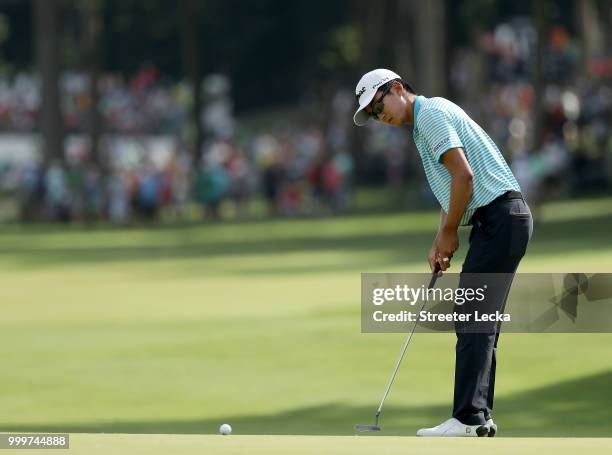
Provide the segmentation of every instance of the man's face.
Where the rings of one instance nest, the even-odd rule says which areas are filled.
[[[384,88],[380,88],[375,95],[371,103],[365,109],[367,113],[371,115],[376,114],[375,119],[383,123],[393,126],[401,126],[406,123],[407,115],[407,102],[402,85],[398,82],[393,82],[391,87]]]

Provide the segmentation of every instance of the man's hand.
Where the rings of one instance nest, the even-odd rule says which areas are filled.
[[[432,273],[434,270],[437,262],[440,266],[440,270],[444,271],[450,268],[452,256],[459,246],[458,238],[456,230],[441,228],[436,237],[428,255],[428,260]]]
[[[459,247],[459,240],[457,237],[457,229],[447,225],[446,220],[446,212],[442,209],[440,209],[440,223],[436,237],[427,257],[432,273],[436,267],[436,263],[440,264],[440,270],[442,271],[450,268],[450,262],[455,252]],[[448,262],[443,259],[448,257]]]
[[[428,256],[428,261],[432,272],[432,274],[435,269],[436,262],[437,258],[437,247],[436,245],[437,237],[433,244]]]
[[[459,245],[457,231],[454,229],[448,229],[442,228],[438,234],[435,245],[436,249],[436,253],[435,262],[438,262],[442,271],[446,271],[451,266],[450,262],[455,251],[458,249]]]

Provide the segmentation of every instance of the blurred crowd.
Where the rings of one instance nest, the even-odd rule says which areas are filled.
[[[189,87],[185,82],[173,82],[162,78],[155,66],[147,65],[132,77],[127,79],[118,74],[103,74],[98,81],[99,99],[99,108],[104,128],[107,132],[130,134],[171,134],[179,132],[184,125],[192,99]],[[40,80],[39,76],[26,73],[18,73],[13,78],[0,78],[0,132],[32,132],[36,128],[41,101]],[[92,106],[92,96],[90,90],[90,80],[87,73],[77,72],[66,72],[60,77],[61,105],[65,129],[69,133],[80,133],[87,132],[88,115]]]
[[[203,80],[204,108],[201,116],[206,139],[199,153],[192,153],[185,144],[194,136],[189,120],[192,98],[188,83],[167,80],[150,64],[130,78],[106,73],[99,80],[100,104],[103,132],[99,145],[105,164],[102,168],[92,163],[87,136],[88,115],[92,104],[88,75],[70,71],[61,77],[62,108],[67,135],[65,161],[42,164],[35,154],[0,154],[0,194],[18,195],[20,217],[25,220],[108,220],[119,223],[170,216],[181,219],[198,206],[202,216],[210,220],[226,216],[245,217],[263,200],[269,215],[294,216],[343,212],[351,207],[352,183],[386,184],[399,196],[411,185],[423,205],[436,204],[423,177],[408,129],[391,129],[375,124],[356,132],[352,124],[353,99],[352,86],[336,90],[324,121],[293,120],[246,130],[233,118],[231,91],[227,78],[212,75]],[[552,28],[544,53],[542,127],[536,130],[533,64],[536,32],[529,21],[515,20],[480,35],[478,47],[455,49],[450,73],[451,97],[487,130],[508,160],[530,202],[609,189],[612,178],[612,90],[608,82],[612,74],[599,74],[593,78],[581,68],[580,53],[575,41],[562,26]],[[0,80],[0,133],[27,135],[36,150],[35,134],[40,104],[40,80],[24,73]]]
[[[352,160],[350,154],[341,151],[328,156],[322,148],[322,135],[319,130],[312,130],[285,133],[279,137],[269,134],[257,134],[245,148],[233,140],[215,139],[205,146],[204,158],[195,167],[189,154],[175,144],[169,153],[152,154],[147,151],[155,147],[166,150],[163,144],[146,146],[118,140],[108,145],[111,155],[115,155],[110,168],[104,171],[76,155],[64,164],[56,161],[44,167],[37,161],[27,161],[12,165],[0,165],[0,191],[17,195],[21,219],[28,221],[92,221],[104,219],[119,223],[156,220],[163,216],[177,220],[186,219],[192,208],[198,206],[203,218],[213,220],[223,216],[248,217],[255,201],[265,201],[269,215],[295,216],[342,212],[349,207]]]
[[[459,103],[484,126],[507,158],[525,194],[536,205],[541,201],[555,197],[571,197],[586,193],[609,191],[612,180],[612,90],[609,83],[612,74],[592,74],[582,65],[578,43],[562,26],[555,26],[550,31],[544,53],[542,80],[542,120],[540,130],[536,131],[535,78],[533,72],[536,32],[530,21],[516,20],[511,22],[499,24],[494,30],[480,35],[479,50],[459,49],[456,54],[451,77]],[[486,56],[482,65],[478,63],[475,53]]]
[[[204,107],[201,115],[206,138],[201,151],[194,156],[185,145],[183,138],[194,134],[187,118],[192,97],[188,84],[182,82],[172,83],[162,79],[153,67],[148,66],[126,82],[118,75],[105,75],[100,80],[100,103],[104,133],[98,145],[106,166],[100,167],[91,162],[89,140],[84,140],[91,103],[88,77],[84,74],[68,73],[62,77],[62,109],[67,132],[65,161],[44,164],[32,153],[25,159],[0,154],[0,192],[18,194],[21,220],[106,220],[117,222],[158,219],[161,214],[180,219],[187,215],[190,207],[199,206],[203,217],[215,220],[227,212],[239,217],[248,216],[255,202],[264,200],[270,215],[294,216],[342,212],[349,207],[353,165],[346,140],[338,140],[338,136],[346,136],[346,132],[339,133],[338,128],[328,133],[315,125],[267,128],[261,131],[239,132],[232,114],[230,89],[228,79],[217,75],[208,77],[203,81]],[[0,80],[0,129],[13,133],[32,133],[35,129],[40,102],[40,80],[21,73],[11,80]]]

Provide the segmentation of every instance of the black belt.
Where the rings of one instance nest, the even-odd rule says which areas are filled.
[[[480,223],[479,219],[484,213],[490,205],[497,201],[505,200],[518,199],[523,199],[522,193],[517,191],[508,191],[503,194],[499,196],[492,201],[488,204],[484,206],[479,207],[474,213],[470,221],[471,224],[478,224]]]
[[[507,192],[501,195],[494,200],[504,200],[519,199],[523,199],[523,196],[521,192],[515,191],[507,191]]]

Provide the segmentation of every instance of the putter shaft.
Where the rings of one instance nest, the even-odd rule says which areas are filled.
[[[356,429],[359,431],[380,431],[379,421],[382,410],[386,399],[394,382],[396,376],[409,344],[417,325],[416,319],[404,344],[399,358],[396,364],[395,368],[388,384],[376,413],[376,424],[371,426],[365,425],[356,425]],[[440,269],[439,264],[437,264],[432,275],[428,288],[429,289],[434,288]],[[419,312],[423,311],[427,301],[423,299]],[[357,427],[363,428],[361,430]],[[368,427],[371,429],[366,429]]]

